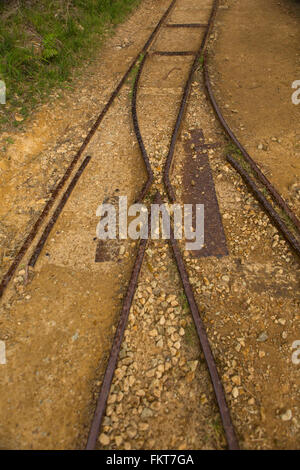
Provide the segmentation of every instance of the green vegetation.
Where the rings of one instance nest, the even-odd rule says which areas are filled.
[[[202,55],[201,55],[198,60],[199,65],[198,69],[199,71],[201,70],[202,72],[203,68],[204,60],[204,56]]]
[[[145,54],[141,53],[136,63],[132,69],[129,76],[127,81],[130,85],[130,97],[132,97],[133,93],[134,86],[136,81],[137,75],[141,65],[141,63],[145,55]],[[155,194],[154,196],[153,194],[153,200],[154,198]]]
[[[255,177],[254,173],[251,167],[248,162],[246,162],[240,149],[233,143],[228,143],[225,148],[225,156],[230,155],[235,158],[245,171],[246,171],[253,177]]]
[[[189,311],[189,305],[188,300],[184,291],[182,291],[179,296],[181,305],[183,310],[185,311]]]
[[[239,148],[233,143],[231,142],[227,144],[225,148],[225,152],[226,156],[228,154],[242,156],[242,154]]]
[[[278,211],[279,213],[279,214],[285,223],[289,230],[293,232],[295,236],[298,233],[296,228],[293,222],[285,212],[284,212],[280,207]]]
[[[226,440],[224,432],[224,429],[221,420],[222,419],[218,416],[217,416],[212,420],[211,424],[215,437],[216,440],[218,444],[218,447],[225,447],[226,445]]]
[[[186,343],[190,346],[195,346],[198,342],[198,338],[197,333],[195,328],[194,323],[187,323],[186,327],[185,328],[185,339]]]
[[[12,121],[16,125],[26,116],[36,103],[49,94],[50,90],[55,87],[70,86],[71,71],[85,59],[92,56],[101,45],[105,37],[113,31],[114,26],[124,20],[127,15],[141,0],[13,0],[0,3],[0,79],[5,81],[7,90],[7,104],[0,107],[0,125]],[[21,116],[15,121],[15,113]]]

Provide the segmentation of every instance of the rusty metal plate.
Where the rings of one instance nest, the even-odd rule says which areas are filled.
[[[183,202],[186,204],[204,204],[204,247],[200,250],[191,252],[194,257],[198,258],[212,256],[220,257],[228,255],[226,240],[217,198],[211,169],[207,152],[208,149],[218,147],[220,144],[214,144],[206,143],[202,129],[189,131],[190,138],[184,142],[184,148],[186,156],[184,165],[183,176]],[[192,223],[195,224],[195,216]]]

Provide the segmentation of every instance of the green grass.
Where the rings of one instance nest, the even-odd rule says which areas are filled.
[[[204,57],[205,56],[201,55],[198,60],[198,64],[199,64],[198,68],[199,72],[201,70],[202,72],[203,68],[204,61]]]
[[[194,323],[188,323],[185,327],[185,340],[188,346],[194,346],[198,344],[198,336],[195,328]]]
[[[221,419],[219,416],[218,416],[211,420],[211,426],[214,432],[214,434],[219,446],[223,447],[226,446],[226,441],[225,437],[224,430]]]
[[[182,309],[186,312],[189,311],[189,305],[188,300],[184,291],[182,291],[179,296],[180,301]]]
[[[225,149],[224,151],[226,155],[228,154],[232,154],[240,156],[242,156],[242,154],[239,148],[233,142],[229,142],[225,147]]]
[[[0,2],[0,80],[5,80],[7,92],[7,105],[0,105],[0,124],[11,123],[17,126],[19,122],[14,119],[16,113],[25,118],[36,104],[46,97],[53,88],[70,86],[70,80],[75,67],[81,64],[83,60],[93,56],[102,44],[105,37],[112,33],[115,25],[123,21],[140,0],[18,0],[7,2]]]
[[[130,90],[129,94],[131,98],[132,98],[134,86],[136,81],[137,75],[141,65],[141,63],[143,59],[145,54],[141,53],[136,63],[131,71],[127,81],[130,85]]]

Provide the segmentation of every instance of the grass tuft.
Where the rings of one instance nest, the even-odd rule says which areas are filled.
[[[12,123],[17,126],[20,122],[15,121],[15,113],[25,118],[36,103],[48,95],[52,88],[68,86],[74,67],[80,65],[84,59],[91,57],[103,42],[104,38],[113,32],[114,26],[123,21],[141,0],[17,0],[10,2],[0,2],[0,80],[4,80],[6,85],[6,105],[0,105],[0,124]]]

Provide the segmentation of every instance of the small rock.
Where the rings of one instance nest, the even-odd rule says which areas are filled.
[[[128,379],[129,386],[132,386],[135,382],[135,377],[133,376],[129,376]]]
[[[268,338],[268,336],[266,332],[263,332],[258,336],[257,341],[260,342],[265,342]]]
[[[116,436],[115,439],[116,446],[118,447],[122,444],[123,440],[122,436]]]
[[[145,375],[149,378],[154,377],[155,373],[155,369],[151,369],[147,371]]]
[[[268,146],[265,144],[259,144],[258,147],[259,150],[267,151],[268,150]]]
[[[152,410],[148,408],[144,408],[141,414],[141,418],[144,419],[146,419],[153,416],[153,414]]]
[[[127,428],[126,432],[128,436],[132,439],[136,437],[135,436],[137,435],[137,430],[135,428],[131,427],[130,427],[128,428]]]
[[[99,438],[99,442],[104,446],[105,446],[109,445],[110,441],[110,439],[106,434],[102,433]]]
[[[24,119],[25,118],[21,115],[16,113],[15,116],[15,120],[18,122],[22,122]]]
[[[103,420],[103,426],[109,426],[111,425],[111,421],[110,417],[106,416],[105,416]]]
[[[281,419],[284,421],[290,421],[292,417],[292,412],[289,408],[285,413],[281,414]]]
[[[192,371],[190,372],[186,375],[186,379],[187,383],[191,383],[194,379],[195,375],[196,374]]]
[[[202,394],[200,400],[202,405],[207,404],[205,403],[209,403],[208,402],[207,398],[205,394]]]
[[[79,336],[79,334],[77,330],[73,336],[72,335],[72,340],[73,342],[77,340]]]
[[[140,431],[147,431],[149,428],[149,424],[147,423],[139,423],[139,426],[138,424]]]
[[[236,385],[240,386],[241,384],[241,380],[240,376],[236,375],[232,377],[232,382]]]
[[[155,337],[158,336],[158,332],[157,329],[154,329],[150,331],[149,334],[151,337]]]
[[[198,360],[194,361],[191,361],[189,364],[191,371],[194,372],[196,371],[198,363]]]

